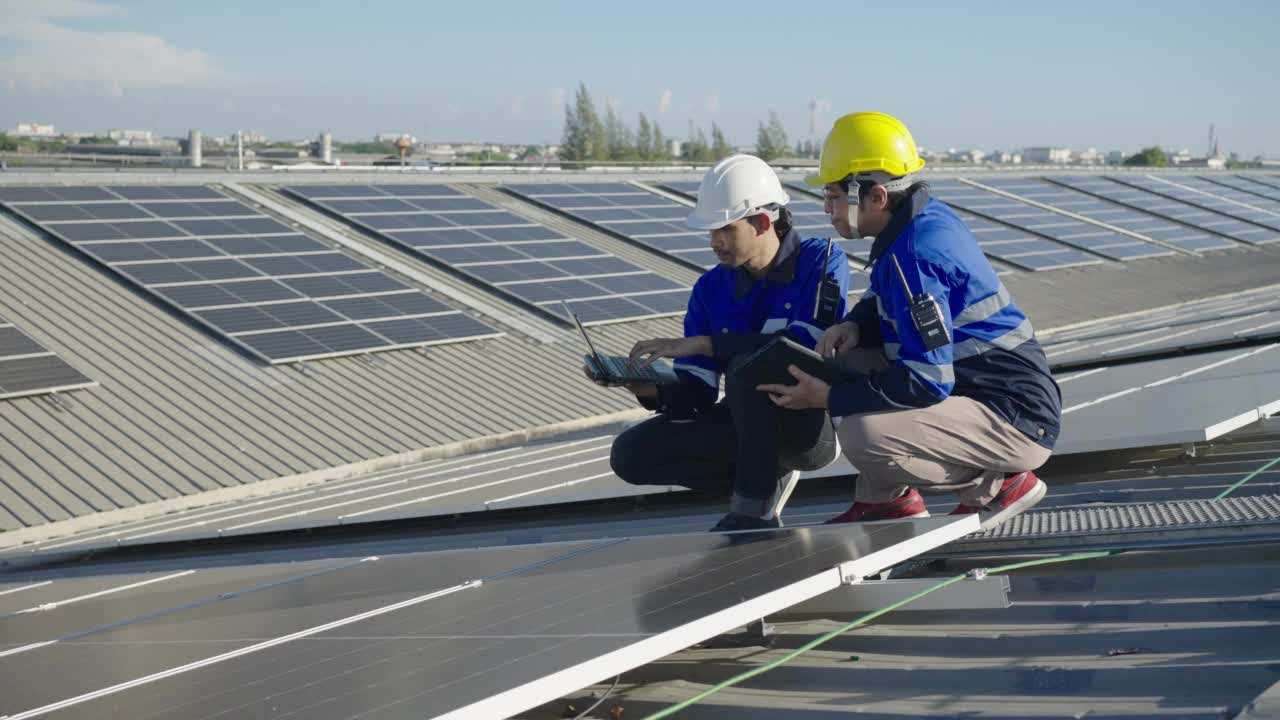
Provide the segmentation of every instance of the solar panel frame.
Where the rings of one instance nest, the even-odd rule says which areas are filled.
[[[460,309],[406,316],[402,319],[440,318],[461,334],[417,343],[398,342],[361,327],[368,322],[331,313],[320,301],[337,297],[413,295],[428,297],[424,291],[402,283],[364,261],[342,253],[262,213],[242,201],[205,186],[96,186],[79,189],[91,192],[67,193],[64,188],[0,188],[0,202],[18,215],[141,292],[256,359],[272,365],[369,352],[384,351],[501,336],[502,332],[472,317],[465,323],[448,317],[454,314],[466,317]],[[173,210],[163,220],[144,210],[145,217],[107,225],[116,237],[103,238],[98,219],[39,221],[31,208],[77,203],[81,207],[121,203],[127,194],[137,207],[165,205]],[[253,336],[259,333],[274,333],[272,344]],[[328,294],[306,291],[309,283]],[[344,326],[360,329],[340,332],[333,329]]]
[[[571,323],[560,302],[568,302],[584,324],[603,324],[683,314],[690,289],[643,267],[447,185],[380,185],[285,186],[284,191],[436,267],[441,268],[562,324]],[[605,279],[619,276],[647,276],[651,288],[618,293]],[[413,209],[394,212],[350,204],[371,199],[403,202]],[[333,208],[348,208],[344,213]]]
[[[0,400],[6,400],[39,395],[52,394],[94,387],[99,384],[51,350],[47,348],[17,325],[0,316]]]

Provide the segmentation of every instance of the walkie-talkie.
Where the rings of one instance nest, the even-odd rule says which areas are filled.
[[[938,304],[931,294],[924,292],[917,294],[912,293],[897,258],[890,251],[890,255],[903,288],[904,294],[910,303],[910,312],[913,323],[924,344],[926,351],[932,351],[944,347],[952,342]]]
[[[814,316],[815,324],[821,327],[833,325],[841,319],[837,317],[837,310],[840,304],[841,294],[839,283],[828,270],[829,260],[834,243],[832,239],[828,239],[827,246],[820,272],[820,281],[817,288],[815,301]]]

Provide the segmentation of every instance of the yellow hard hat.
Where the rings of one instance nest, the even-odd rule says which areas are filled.
[[[805,183],[816,186],[841,181],[849,175],[879,171],[896,178],[916,172],[924,167],[925,161],[919,157],[917,146],[906,126],[899,120],[887,114],[878,112],[862,112],[846,115],[838,119],[824,141],[822,148],[818,173],[806,176]]]

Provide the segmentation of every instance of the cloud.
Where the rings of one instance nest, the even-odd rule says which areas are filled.
[[[707,113],[712,114],[718,113],[720,108],[720,96],[712,95],[705,98],[704,107]]]
[[[454,115],[458,115],[462,114],[463,110],[462,105],[458,103],[449,103],[445,106],[448,113]]]
[[[525,111],[525,106],[526,98],[523,96],[516,96],[511,99],[510,106],[510,113],[514,116],[522,116]]]
[[[548,104],[549,114],[553,117],[560,117],[563,113],[568,97],[568,90],[564,88],[556,87],[548,89],[546,96]]]
[[[178,48],[156,35],[123,31],[85,31],[66,26],[65,21],[116,14],[116,8],[87,0],[43,0],[39,2],[6,4],[4,9],[5,21],[0,27],[0,46],[12,48],[0,55],[0,77],[9,85],[37,92],[68,92],[121,97],[129,90],[208,85],[220,76],[213,59],[199,50]]]
[[[671,106],[672,102],[672,90],[668,88],[662,90],[662,92],[659,100],[657,112],[660,115],[665,114]]]

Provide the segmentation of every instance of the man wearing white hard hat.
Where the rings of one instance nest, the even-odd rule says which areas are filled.
[[[781,335],[812,349],[828,327],[844,315],[848,280],[848,262],[839,245],[825,239],[803,239],[792,229],[786,204],[790,201],[773,169],[760,158],[737,154],[718,163],[702,179],[696,206],[686,221],[689,227],[708,231],[718,265],[702,275],[694,287],[684,321],[684,337],[645,340],[635,344],[630,358],[643,362],[672,357],[679,384],[629,386],[641,403],[659,414],[621,434],[614,443],[610,462],[616,474],[629,483],[681,486],[729,498],[729,511],[712,530],[723,531],[780,527],[780,512],[801,470],[823,468],[839,455],[838,445],[825,410],[781,410],[751,384],[735,380],[735,372],[745,357]],[[718,402],[721,375],[725,376],[725,398]]]

